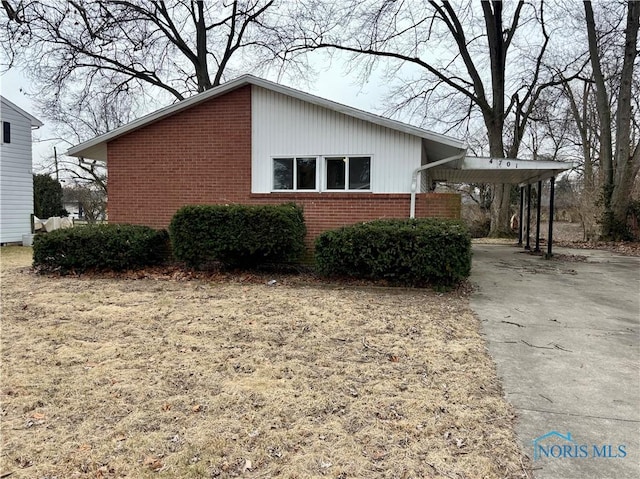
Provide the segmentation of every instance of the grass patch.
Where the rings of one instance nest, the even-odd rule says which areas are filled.
[[[457,293],[439,294],[430,291],[358,287],[336,288],[319,285],[244,284],[225,281],[48,277],[31,273],[29,248],[2,248],[2,348],[1,379],[2,449],[0,473],[14,472],[11,477],[134,477],[138,478],[283,477],[289,478],[418,477],[511,478],[526,477],[526,462],[513,433],[514,412],[503,398],[494,369],[465,296]]]

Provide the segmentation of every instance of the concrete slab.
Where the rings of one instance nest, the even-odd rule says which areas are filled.
[[[507,398],[516,409],[519,419],[516,432],[524,450],[533,459],[534,475],[537,479],[606,478],[640,478],[640,258],[619,256],[603,251],[556,249],[555,254],[588,256],[585,262],[547,260],[524,253],[522,249],[503,245],[475,245],[471,280],[478,287],[470,303],[481,319],[485,335]],[[536,439],[553,431],[558,432],[533,444]]]

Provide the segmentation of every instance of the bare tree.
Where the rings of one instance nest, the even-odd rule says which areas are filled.
[[[287,8],[295,4],[274,0],[215,0],[210,1],[178,0],[167,2],[160,0],[29,0],[2,0],[2,6],[6,16],[0,29],[0,51],[4,52],[3,68],[17,66],[25,70],[39,89],[34,96],[35,102],[61,142],[75,144],[113,129],[162,104],[183,99],[191,94],[204,91],[218,85],[228,76],[247,69],[266,68],[275,63],[288,60],[280,53],[285,50],[279,30],[280,23],[287,18]],[[63,174],[76,182],[106,190],[106,170],[101,163],[53,155],[47,171]]]
[[[588,76],[546,90],[539,100],[533,113],[528,133],[529,137],[523,144],[525,148],[530,149],[532,157],[548,160],[571,161],[576,165],[569,176],[562,176],[556,184],[557,206],[570,213],[570,221],[578,220],[582,223],[584,239],[591,240],[599,238],[598,225],[601,203],[598,199],[602,182],[598,162],[597,119],[592,84]]]
[[[78,208],[78,212],[79,219],[84,220],[92,224],[105,219],[107,214],[106,207],[106,196],[104,191],[85,185],[74,184],[63,188],[63,197],[65,206],[76,205]]]
[[[169,2],[158,0],[129,1],[125,0],[98,1],[54,0],[27,2],[6,0],[2,2],[7,17],[0,38],[9,65],[16,63],[26,66],[55,98],[71,87],[86,92],[125,93],[145,87],[152,96],[162,92],[179,101],[192,92],[201,92],[219,84],[227,74],[240,66],[234,59],[246,62],[252,56],[255,64],[276,57],[280,43],[277,31],[278,17],[272,14],[276,0],[189,1],[185,0]]]
[[[0,61],[3,68],[19,67],[28,75],[37,89],[32,97],[50,127],[55,126],[56,135],[67,144],[80,142],[117,127],[157,107],[218,85],[227,77],[247,70],[266,69],[288,59],[280,53],[285,50],[278,28],[287,16],[288,1],[283,7],[282,0],[214,0],[210,1],[178,0],[167,2],[160,0],[29,0],[2,0],[2,6],[6,15],[0,28]],[[104,188],[106,177],[103,165],[62,157],[56,166],[53,159],[49,169],[62,170],[80,180],[93,180],[98,187]],[[297,72],[295,63],[290,63],[292,70]]]
[[[640,20],[640,2],[632,1],[626,2],[626,24],[624,30],[624,43],[619,50],[622,61],[615,88],[607,88],[607,78],[605,74],[601,32],[598,28],[591,1],[585,1],[584,5],[588,43],[593,73],[594,87],[599,123],[599,150],[601,166],[604,176],[604,201],[605,215],[602,235],[616,239],[626,236],[626,221],[631,192],[640,167],[640,142],[637,136],[633,137],[632,132],[638,125],[634,122],[633,107],[637,108],[638,84],[638,75],[636,61],[638,57],[638,35]]]
[[[397,92],[404,95],[398,99],[399,108],[420,108],[426,116],[437,109],[440,122],[449,120],[452,128],[458,128],[478,115],[483,121],[492,158],[517,157],[534,107],[544,89],[562,82],[561,76],[545,67],[544,61],[551,38],[545,24],[543,3],[536,5],[521,1],[509,4],[498,1],[468,2],[456,7],[450,1],[402,2],[351,1],[342,8],[327,8],[320,21],[317,15],[311,22],[303,23],[304,48],[329,48],[353,53],[358,58],[369,58],[368,71],[373,63],[386,59],[396,62],[393,74],[397,74],[404,64],[418,67],[422,74],[405,82]],[[509,234],[510,185],[495,185],[491,212],[491,234],[495,236]],[[331,24],[332,16],[339,19]],[[508,63],[518,66],[509,68]]]

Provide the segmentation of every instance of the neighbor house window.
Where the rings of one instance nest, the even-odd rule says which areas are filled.
[[[3,143],[11,143],[11,126],[10,122],[2,121],[3,125],[2,138]]]
[[[326,157],[326,186],[327,190],[370,190],[370,174],[371,158],[363,156]]]
[[[273,190],[317,190],[316,183],[317,179],[316,170],[316,158],[312,157],[301,157],[297,158],[274,158],[273,163]]]

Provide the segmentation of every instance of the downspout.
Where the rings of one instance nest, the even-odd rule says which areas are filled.
[[[456,155],[449,157],[430,163],[428,163],[419,167],[414,170],[412,175],[411,192],[410,215],[411,219],[415,218],[415,207],[417,184],[417,180],[418,176],[422,171],[444,164],[457,160],[465,158],[467,149]]]

